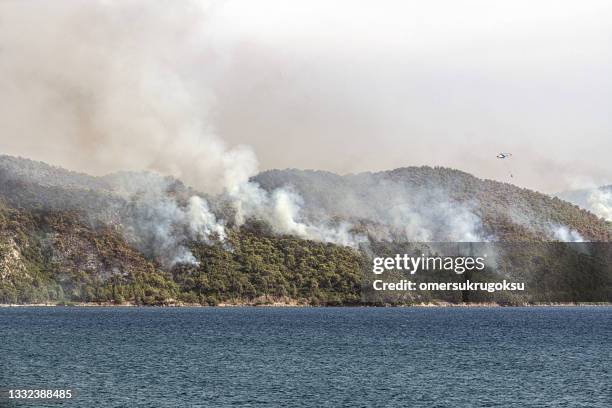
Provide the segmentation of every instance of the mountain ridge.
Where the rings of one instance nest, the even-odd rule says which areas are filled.
[[[226,240],[216,235],[204,239],[189,233],[189,225],[183,224],[192,195],[201,195],[220,220],[233,214],[226,197],[202,195],[176,179],[151,173],[122,172],[100,177],[74,172],[25,159],[0,156],[0,303],[73,302],[93,302],[147,304],[180,304],[257,303],[285,299],[293,303],[333,305],[360,304],[364,273],[374,254],[410,251],[411,236],[445,236],[449,229],[456,228],[460,237],[484,236],[511,242],[539,242],[556,239],[554,228],[566,228],[564,237],[610,242],[610,224],[588,212],[562,200],[505,183],[483,180],[462,171],[444,168],[408,167],[386,172],[368,172],[341,176],[330,172],[299,170],[267,170],[251,178],[271,194],[279,188],[297,193],[300,222],[318,222],[323,226],[349,222],[351,234],[366,236],[373,243],[368,247],[347,247],[276,232],[265,220],[249,219],[241,226],[226,223]],[[573,301],[577,299],[568,288],[543,296],[537,292],[504,298],[503,302]],[[566,269],[541,275],[538,270],[518,271],[516,276],[550,281],[550,287],[557,287],[555,279],[570,282],[571,271]],[[457,302],[462,300],[450,294],[423,293],[401,299],[401,304],[436,301]],[[607,288],[612,280],[605,272],[597,271],[598,288]],[[487,294],[470,298],[474,302],[493,301]],[[179,261],[171,263],[163,261],[169,253]]]

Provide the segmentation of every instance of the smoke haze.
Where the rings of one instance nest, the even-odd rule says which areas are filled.
[[[204,193],[230,203],[234,219],[219,219],[204,196],[195,193],[182,203],[168,193],[167,179],[151,177],[126,189],[125,198],[132,211],[123,231],[138,248],[170,265],[196,261],[184,243],[189,240],[225,239],[228,225],[241,225],[251,218],[263,220],[277,233],[356,247],[372,238],[384,240],[449,241],[488,241],[475,205],[456,202],[442,189],[408,190],[398,182],[372,183],[370,196],[347,195],[332,208],[306,204],[301,194],[285,184],[267,190],[251,180],[261,169],[290,167],[324,169],[342,173],[426,164],[459,168],[471,173],[549,192],[586,183],[604,183],[612,168],[607,156],[611,144],[609,110],[612,87],[612,6],[597,0],[584,5],[563,1],[551,9],[544,1],[518,1],[493,5],[480,0],[418,2],[311,2],[185,1],[181,2],[60,0],[56,2],[1,1],[0,5],[0,137],[3,151],[98,175],[124,170],[149,170],[173,176]],[[562,225],[551,225],[547,231],[554,239],[577,241],[583,237]],[[379,224],[372,230],[356,232],[350,217]],[[500,161],[494,157],[501,151],[513,152],[512,158]]]
[[[121,169],[151,169],[176,176],[207,192],[234,188],[258,170],[258,157],[262,168],[289,167],[325,169],[342,173],[423,164],[450,166],[486,177],[552,192],[591,183],[608,183],[611,169],[609,108],[612,96],[612,5],[606,1],[573,2],[519,1],[493,3],[482,0],[415,2],[337,2],[247,1],[203,2],[97,1],[62,0],[51,2],[3,1],[0,5],[0,124],[2,151],[100,175]],[[499,150],[515,153],[510,161],[503,164],[493,158]]]

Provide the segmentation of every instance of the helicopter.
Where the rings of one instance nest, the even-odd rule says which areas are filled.
[[[513,154],[505,152],[501,152],[496,155],[497,159],[508,159],[513,156],[511,155]],[[511,173],[510,172],[510,177],[513,178],[513,174]]]

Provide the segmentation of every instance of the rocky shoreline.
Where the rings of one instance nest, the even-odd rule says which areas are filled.
[[[240,307],[311,307],[390,307],[403,308],[407,307],[428,308],[482,308],[505,307],[612,307],[612,303],[608,302],[604,302],[554,303],[531,303],[519,304],[481,303],[453,303],[443,302],[410,304],[402,305],[378,304],[332,305],[313,305],[302,302],[295,301],[291,302],[272,302],[268,303],[248,302],[222,303],[213,306],[209,305],[182,303],[177,303],[162,305],[139,305],[131,303],[116,304],[112,303],[89,303],[77,302],[55,303],[0,304],[0,308],[39,307],[83,307],[87,308],[94,307],[112,307],[127,308],[140,307],[153,308],[157,307],[168,308],[200,308],[219,307],[223,308]]]

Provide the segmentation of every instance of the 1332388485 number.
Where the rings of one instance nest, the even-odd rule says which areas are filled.
[[[9,389],[7,393],[9,399],[71,399],[73,395],[72,390],[68,389]]]

